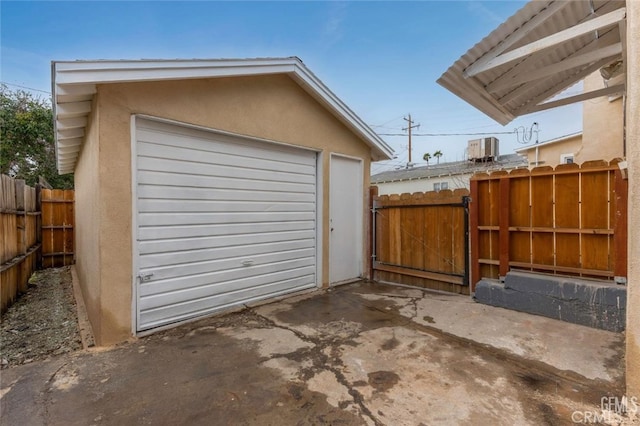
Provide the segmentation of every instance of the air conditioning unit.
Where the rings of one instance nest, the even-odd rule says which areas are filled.
[[[492,137],[485,137],[487,138],[476,139],[468,141],[468,157],[470,161],[492,161],[498,158],[499,139]]]

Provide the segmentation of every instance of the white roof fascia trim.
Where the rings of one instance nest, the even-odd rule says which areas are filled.
[[[244,65],[233,67],[217,67],[213,66],[176,68],[172,67],[161,69],[153,67],[142,67],[129,69],[115,68],[116,69],[106,68],[90,70],[60,70],[57,85],[70,84],[86,84],[132,82],[191,79],[222,77],[228,77],[288,73],[293,71],[293,63],[284,64]]]
[[[615,86],[608,87],[558,100],[540,104],[525,110],[527,114],[541,111],[566,105],[591,99],[598,97],[607,96],[624,93],[625,89],[625,84],[613,85]]]
[[[473,70],[467,69],[464,74],[466,78],[472,77],[480,73],[491,70],[505,64],[516,61],[539,51],[544,50],[591,32],[616,24],[625,19],[626,15],[626,8],[623,7],[614,11],[548,36],[516,49],[503,54],[492,59],[482,66],[477,66]]]
[[[510,47],[515,44],[550,18],[557,12],[566,6],[569,2],[556,0],[532,18],[516,31],[512,33],[501,43],[496,46],[463,71],[463,77],[468,78],[477,75],[483,68]]]

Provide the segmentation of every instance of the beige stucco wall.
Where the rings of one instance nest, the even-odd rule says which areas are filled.
[[[98,344],[106,345],[126,339],[132,334],[132,236],[131,145],[130,123],[132,114],[144,114],[217,129],[318,149],[322,151],[323,195],[322,281],[326,286],[329,275],[329,179],[329,160],[331,151],[363,159],[363,196],[367,207],[370,159],[370,148],[286,75],[265,76],[99,85],[97,89],[99,156],[86,156],[85,164],[78,164],[77,180],[87,179],[91,182],[90,167],[97,173],[97,181],[91,183],[99,190],[98,194],[86,194],[86,188],[77,193],[79,211],[88,202],[86,197],[98,197],[99,211],[93,214],[99,218],[85,219],[86,223],[98,225],[99,260],[78,260],[88,266],[79,268],[79,277],[87,288],[94,288],[89,282],[98,284],[99,308],[90,308]],[[85,247],[95,246],[95,241],[78,240],[79,259],[84,256]],[[363,240],[363,253],[367,252]]]
[[[623,109],[622,98],[610,102],[608,97],[599,97],[583,102],[583,147],[576,155],[576,162],[581,163],[591,160],[604,160],[609,161],[615,158],[620,158],[624,157],[623,146]],[[604,88],[604,82],[598,70],[584,79],[584,91],[588,92]]]
[[[627,395],[640,398],[640,232],[638,226],[640,222],[640,119],[640,78],[640,13],[640,2],[628,1],[626,5],[627,9],[627,38],[628,42],[627,51],[627,90],[626,109],[627,123],[626,134],[628,150],[627,159],[629,169],[628,242],[628,273],[627,296],[626,349],[626,367]]]
[[[577,135],[546,145],[538,146],[538,165],[543,166],[549,166],[554,167],[561,163],[561,155],[566,154],[574,154],[574,162],[580,162],[577,155],[581,151],[582,139],[582,135]],[[526,155],[530,167],[536,167],[536,150],[534,146],[521,153]]]
[[[99,274],[101,261],[99,253],[100,249],[100,234],[99,229],[101,208],[100,197],[99,176],[96,172],[99,161],[99,147],[98,143],[99,123],[96,97],[93,102],[92,112],[88,118],[85,141],[80,151],[75,170],[75,225],[76,269],[86,307],[93,328],[98,335],[102,327],[101,316],[100,279]]]

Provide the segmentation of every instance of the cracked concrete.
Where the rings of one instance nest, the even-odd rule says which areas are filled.
[[[3,370],[0,396],[2,424],[55,425],[190,424],[358,424],[375,425],[499,424],[509,425],[570,424],[573,410],[595,410],[602,396],[622,395],[621,335],[476,304],[467,297],[431,293],[417,289],[366,283],[357,283],[322,292],[251,307],[240,312],[210,318],[164,331],[109,350],[91,351]]]

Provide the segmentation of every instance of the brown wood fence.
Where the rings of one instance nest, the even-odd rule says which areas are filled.
[[[74,190],[42,189],[42,268],[59,267],[73,264],[74,260]]]
[[[55,190],[43,189],[37,184],[35,188],[27,186],[23,180],[14,179],[5,175],[0,175],[0,310],[3,314],[19,294],[27,290],[28,280],[35,270],[39,268],[58,267],[72,264],[74,260],[73,245],[74,203],[74,190]]]
[[[4,175],[0,175],[0,229],[2,233],[0,244],[0,311],[4,312],[20,292],[26,291],[29,278],[36,269],[38,249],[40,248],[40,221],[39,188],[33,188],[26,185],[24,180],[17,180]]]
[[[471,236],[471,290],[482,277],[495,278],[503,277],[511,269],[614,280],[625,280],[627,268],[627,180],[623,178],[616,162],[592,161],[579,166],[575,164],[560,165],[555,168],[541,167],[530,170],[518,170],[475,175],[471,180],[470,224]]]
[[[372,256],[372,276],[374,280],[393,282],[433,289],[465,294],[469,294],[468,277],[468,228],[466,203],[469,192],[465,190],[446,191],[383,196],[377,196],[376,188],[372,187],[372,209],[373,215],[371,235],[373,239]]]

